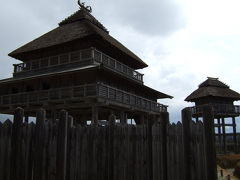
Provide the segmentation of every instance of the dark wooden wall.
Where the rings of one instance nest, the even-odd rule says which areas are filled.
[[[159,118],[152,117],[148,118],[148,123],[139,125],[130,125],[125,122],[117,123],[115,115],[110,115],[107,126],[100,126],[95,122],[91,125],[86,126],[74,125],[72,117],[64,110],[60,112],[60,119],[52,121],[45,121],[45,110],[40,110],[37,114],[36,124],[23,122],[24,111],[20,108],[16,108],[14,120],[13,123],[8,120],[4,123],[0,123],[0,179],[9,180],[66,180],[70,179],[93,180],[183,180],[216,180],[216,164],[215,157],[214,136],[212,137],[211,125],[200,122],[196,123],[191,120],[191,113],[190,109],[183,109],[183,123],[169,124],[168,113],[162,113]],[[212,113],[206,109],[204,117],[208,123]]]
[[[220,104],[233,105],[234,100],[230,98],[216,97],[207,96],[207,97],[200,98],[196,100],[195,104],[198,106],[200,105],[213,104]]]
[[[34,79],[25,79],[17,81],[6,83],[1,85],[0,91],[0,95],[6,95],[11,94],[29,92],[29,88],[33,91],[37,91],[44,90],[44,85],[48,85],[50,89],[76,86],[86,84],[95,83],[97,78],[97,72],[93,70],[87,70],[89,71],[84,71],[76,73],[69,73],[68,75],[64,74],[60,74],[56,76],[41,76]],[[13,90],[17,91],[14,93]]]

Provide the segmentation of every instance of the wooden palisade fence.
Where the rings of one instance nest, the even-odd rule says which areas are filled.
[[[97,180],[200,180],[216,180],[216,167],[213,129],[211,128],[211,119],[212,114],[208,107],[204,110],[204,123],[200,122],[196,123],[191,120],[191,112],[189,108],[183,110],[182,114],[183,118],[183,123],[169,124],[168,113],[163,113],[157,121],[151,126],[143,124],[139,125],[134,125],[115,123],[116,116],[110,115],[108,125],[104,126],[97,125],[96,123],[88,126],[74,125],[72,117],[64,110],[60,112],[60,117],[58,121],[45,121],[45,110],[40,110],[37,114],[36,124],[32,123],[23,123],[23,111],[20,107],[16,109],[13,123],[8,120],[0,124],[0,180]]]

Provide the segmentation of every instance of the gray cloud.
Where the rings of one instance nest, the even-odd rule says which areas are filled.
[[[3,78],[12,74],[12,64],[17,62],[13,59],[7,57],[7,54],[13,50],[30,41],[56,27],[59,22],[70,15],[78,9],[77,1],[72,1],[70,2],[62,0],[58,0],[46,1],[48,0],[36,1],[27,0],[21,1],[14,0],[12,1],[6,1],[4,5],[0,7],[1,14],[0,19],[1,24],[0,45],[0,59],[2,67],[0,69]],[[175,31],[184,26],[182,22],[183,16],[178,5],[172,0],[160,0],[147,1],[141,0],[121,1],[100,0],[93,2],[89,1],[87,4],[93,6],[93,14],[104,24],[116,24],[123,27],[126,26],[131,27],[136,31],[148,35],[165,35],[170,34]]]
[[[97,1],[95,5],[94,10],[96,9],[96,14],[100,14],[104,16],[108,16],[114,23],[119,23],[123,26],[129,26],[133,27],[137,31],[145,34],[152,35],[159,35],[163,36],[168,35],[184,27],[185,25],[185,20],[183,12],[181,11],[181,7],[173,0],[154,0],[150,1],[142,0],[137,0],[125,1],[127,0],[119,1],[112,1],[108,0],[106,1]]]
[[[32,1],[28,0],[20,1],[14,0],[5,2],[3,6],[0,7],[0,20],[1,24],[0,43],[0,61],[1,65],[0,68],[1,78],[7,78],[12,76],[13,68],[12,64],[20,62],[16,60],[7,56],[10,52],[17,48],[34,39],[56,27],[58,23],[66,17],[70,15],[78,9],[76,1],[75,6],[72,4],[62,0],[58,1],[57,0],[47,1],[46,0],[40,1]]]
[[[0,43],[0,79],[10,77],[13,70],[12,64],[19,62],[7,56],[8,53],[26,43],[34,39],[56,27],[59,22],[73,13],[78,10],[77,0],[69,2],[62,0],[56,0],[46,1],[48,0],[36,1],[27,0],[21,1],[14,0],[12,1],[6,1],[4,5],[0,7],[0,20],[1,24]],[[93,15],[108,28],[108,26],[125,28],[126,27],[131,27],[134,32],[149,36],[163,36],[159,41],[164,41],[164,37],[184,27],[184,16],[180,9],[182,9],[172,0],[158,0],[147,1],[141,0],[121,1],[99,0],[97,1],[89,1],[85,4],[93,6]],[[177,97],[179,95],[174,93],[174,89],[179,89],[180,92],[184,91],[178,87],[174,88],[172,83],[174,79],[170,78],[166,79],[168,75],[175,71],[174,67],[169,67],[164,64],[157,63],[149,66],[149,68],[156,66],[161,66],[161,70],[157,76],[153,79],[150,78],[150,73],[146,75],[147,84],[156,89]],[[126,32],[121,36],[123,37],[120,41],[125,38],[125,45],[132,50],[136,49],[136,54],[144,56],[145,49],[148,47],[152,50],[152,38],[147,38],[150,42],[146,45],[145,37],[140,37],[136,40],[137,36],[131,41],[127,39],[131,38]],[[168,53],[166,54],[163,43],[162,45],[158,45],[157,50],[160,56],[157,60],[162,61]],[[178,108],[170,108],[172,119],[178,119],[179,113]],[[115,29],[108,29],[112,32],[121,32]],[[166,104],[175,105],[170,103],[171,101],[167,99]],[[158,82],[158,85],[154,87],[154,82]],[[138,41],[144,42],[140,44],[137,44]],[[178,84],[173,84],[175,86],[180,85]]]

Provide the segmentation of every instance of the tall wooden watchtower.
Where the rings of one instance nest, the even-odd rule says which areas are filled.
[[[57,116],[56,112],[61,109],[66,109],[74,118],[77,121],[84,124],[88,120],[92,120],[94,124],[100,122],[97,120],[106,120],[110,113],[114,113],[123,123],[128,119],[134,119],[136,123],[140,123],[144,116],[152,115],[157,116],[162,112],[167,112],[167,106],[157,102],[157,99],[172,97],[144,85],[143,80],[143,75],[135,70],[147,67],[147,64],[127,48],[111,36],[106,28],[96,19],[91,14],[91,8],[87,7],[80,3],[80,10],[64,20],[60,22],[58,27],[49,32],[17,49],[8,55],[23,62],[19,64],[14,64],[14,68],[13,77],[6,79],[0,80],[0,113],[9,114],[13,114],[14,109],[19,106],[24,108],[26,117],[30,116],[34,116],[37,109],[42,108],[46,109],[48,118]]]
[[[217,124],[215,124],[215,128],[216,126],[218,130],[217,138],[218,137],[219,144],[223,147],[223,151],[225,152],[227,151],[226,138],[227,133],[226,132],[226,126],[232,127],[233,133],[231,134],[233,138],[234,146],[235,151],[237,151],[237,141],[236,126],[236,122],[235,118],[240,115],[240,107],[235,105],[234,106],[234,101],[240,100],[240,94],[230,89],[229,86],[215,78],[208,77],[208,79],[199,85],[199,88],[189,95],[185,100],[186,101],[195,103],[195,107],[192,107],[193,116],[198,122],[198,118],[202,116],[202,105],[211,105],[214,113],[214,118],[217,119]],[[226,124],[225,122],[225,118],[232,118],[232,123]]]

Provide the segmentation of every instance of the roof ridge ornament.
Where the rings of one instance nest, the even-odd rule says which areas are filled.
[[[82,2],[81,4],[80,0],[78,0],[78,4],[80,7],[81,10],[82,8],[86,10],[90,13],[92,12],[92,10],[91,6],[85,6],[85,2]]]
[[[208,77],[207,76],[208,79],[213,80],[218,80],[220,78]]]

